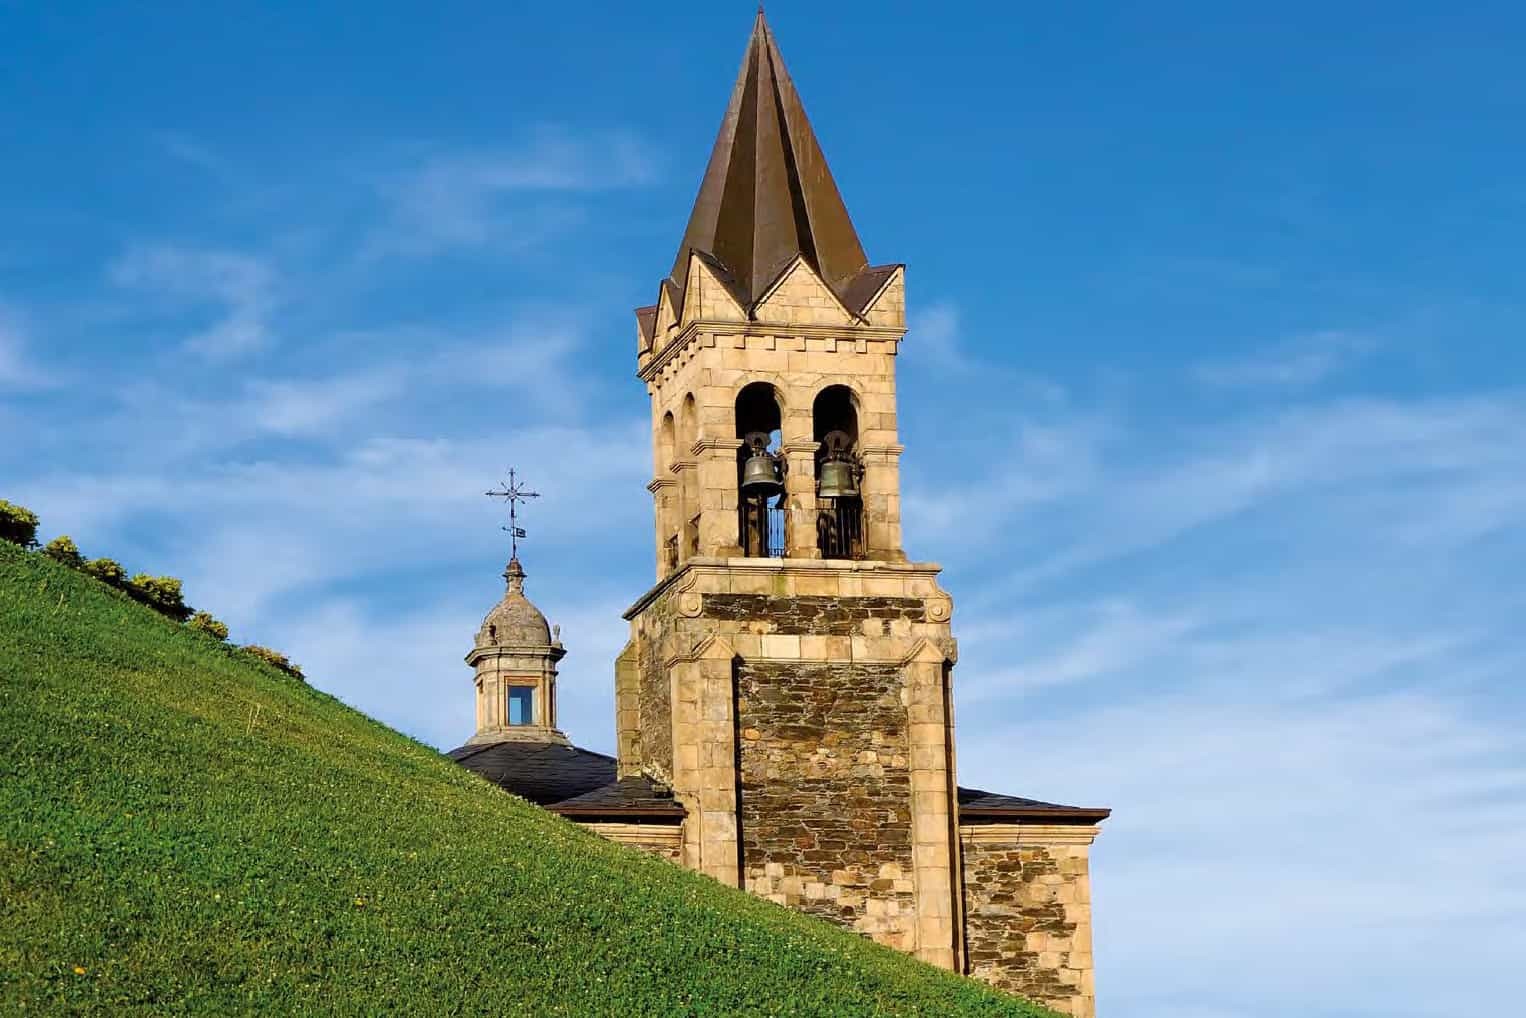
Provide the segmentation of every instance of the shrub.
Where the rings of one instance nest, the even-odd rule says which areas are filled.
[[[187,625],[191,628],[208,634],[219,640],[226,640],[229,634],[228,626],[205,611],[196,611],[187,621]]]
[[[238,648],[244,653],[271,665],[284,673],[301,681],[305,681],[305,676],[298,665],[293,663],[283,654],[269,648],[258,645],[250,644]]]
[[[132,578],[128,591],[131,596],[159,612],[177,621],[183,621],[191,614],[191,610],[184,602],[181,580],[173,577],[154,577],[140,572]]]
[[[0,539],[29,548],[36,546],[35,536],[39,521],[36,514],[25,508],[0,498]]]
[[[63,534],[49,542],[43,549],[43,553],[49,557],[71,568],[80,569],[84,567],[85,561],[77,546],[69,536]]]
[[[125,569],[118,563],[108,558],[99,558],[87,562],[83,567],[85,572],[110,586],[123,589],[127,586],[127,575]]]

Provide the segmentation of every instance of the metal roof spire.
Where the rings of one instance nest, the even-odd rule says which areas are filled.
[[[687,279],[691,250],[717,261],[744,306],[750,307],[798,254],[840,295],[867,266],[866,256],[760,5],[734,89],[670,276],[681,301]]]

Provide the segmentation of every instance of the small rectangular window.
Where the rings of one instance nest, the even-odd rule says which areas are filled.
[[[529,725],[533,724],[533,687],[509,687],[507,695],[507,706],[508,724],[512,726]]]

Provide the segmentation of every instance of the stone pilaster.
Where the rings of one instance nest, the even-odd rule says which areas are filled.
[[[656,575],[659,580],[671,573],[676,566],[668,550],[670,542],[680,530],[679,520],[680,510],[677,504],[681,493],[677,479],[671,476],[660,476],[652,480],[647,486],[654,498],[654,513],[656,525]]]
[[[638,646],[633,640],[628,642],[615,662],[615,688],[616,738],[619,779],[640,774],[642,770],[640,739],[640,679]]]
[[[924,639],[903,664],[909,728],[912,846],[918,917],[916,953],[924,961],[951,970],[957,969],[957,847],[953,841],[954,781],[950,769],[949,726],[945,708],[946,654]]]
[[[689,813],[684,828],[683,863],[731,887],[739,886],[738,855],[736,746],[733,663],[736,655],[725,640],[708,636],[689,652],[670,660],[667,665],[672,685],[672,718],[674,751],[673,790]]]

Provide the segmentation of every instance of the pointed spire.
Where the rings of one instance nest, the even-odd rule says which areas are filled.
[[[841,296],[867,265],[867,258],[760,6],[742,65],[671,275],[680,301],[685,290],[691,250],[718,262],[744,307],[750,308],[798,254]]]

